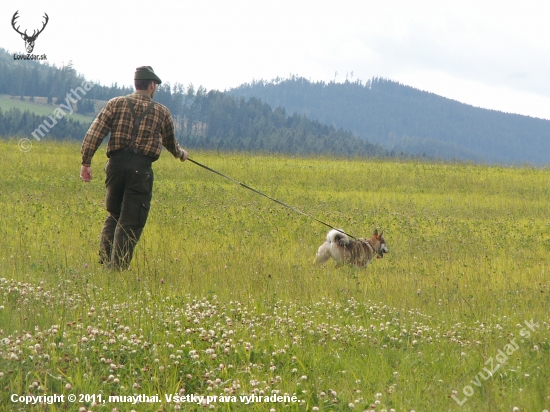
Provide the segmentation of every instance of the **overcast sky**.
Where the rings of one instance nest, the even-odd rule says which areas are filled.
[[[44,1],[2,0],[0,7],[0,47],[16,53],[24,53],[24,42],[11,26],[12,15],[19,9],[18,24],[30,33],[40,27],[44,11],[49,15],[49,24],[36,40],[34,54],[47,54],[48,63],[60,65],[72,60],[75,68],[89,80],[107,84],[132,85],[135,67],[150,64],[164,82],[201,85],[208,89],[225,90],[256,79],[270,80],[295,74],[317,81],[367,80],[373,77],[382,77],[479,107],[550,119],[550,0],[477,1],[311,0],[194,0],[169,2],[164,0],[120,2],[113,1]]]

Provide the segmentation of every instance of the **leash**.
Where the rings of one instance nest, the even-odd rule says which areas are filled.
[[[235,183],[278,204],[295,212],[299,214],[307,217],[323,225],[335,230],[348,236],[356,240],[360,240],[358,238],[348,233],[336,228],[331,225],[312,216],[298,209],[265,194],[245,184],[234,179],[219,172],[188,157],[187,160],[203,168]]]

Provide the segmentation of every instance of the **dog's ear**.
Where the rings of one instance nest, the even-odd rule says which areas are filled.
[[[383,237],[384,231],[382,231],[379,236],[382,237]]]
[[[378,236],[378,231],[379,230],[375,229],[374,234],[374,236]]]

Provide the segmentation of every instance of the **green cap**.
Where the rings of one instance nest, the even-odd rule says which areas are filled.
[[[155,74],[153,68],[150,66],[142,66],[137,68],[136,67],[135,77],[134,75],[134,80],[152,80],[159,84],[163,83],[162,82],[160,78]]]

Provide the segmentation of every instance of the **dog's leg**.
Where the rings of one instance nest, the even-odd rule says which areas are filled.
[[[320,264],[326,262],[331,256],[330,247],[330,243],[326,242],[320,246],[314,259],[314,264]]]

